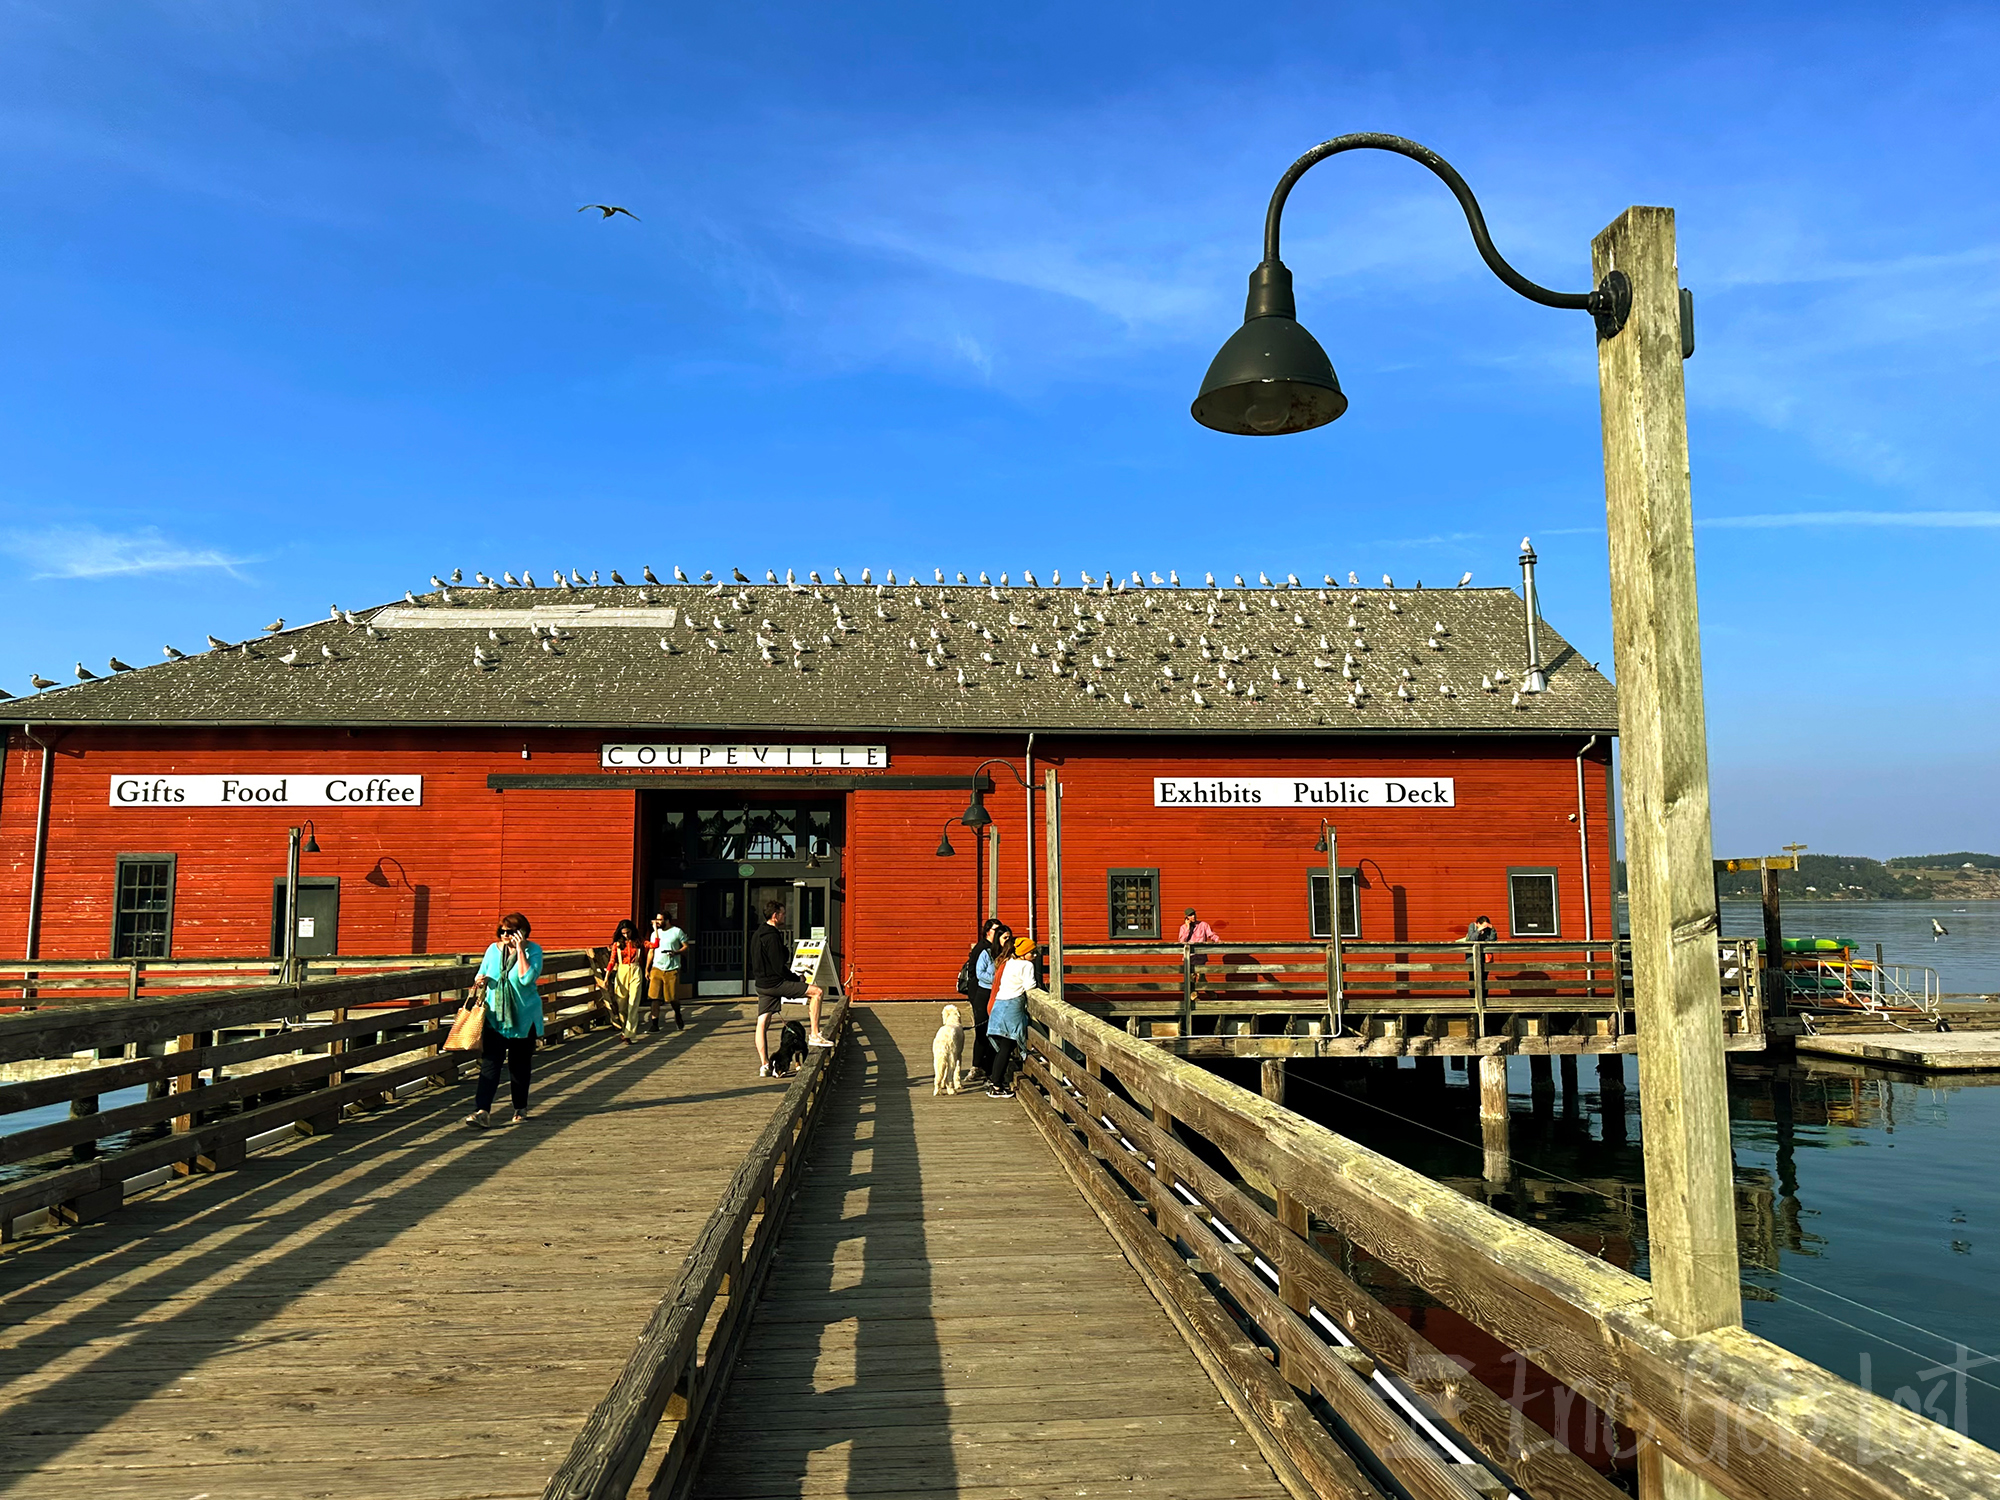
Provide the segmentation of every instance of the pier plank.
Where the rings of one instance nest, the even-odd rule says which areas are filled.
[[[1286,1493],[1209,1378],[1016,1104],[983,1096],[932,1097],[928,1054],[936,1013],[926,1007],[857,1011],[845,1070],[828,1105],[778,1256],[724,1398],[693,1492],[733,1500],[844,1495],[1076,1496],[1276,1497]]]
[[[784,1083],[756,1078],[746,1004],[697,1006],[689,1029],[625,1050],[609,1032],[590,1033],[539,1055],[531,1121],[478,1134],[463,1127],[471,1083],[424,1093],[250,1160],[231,1174],[183,1180],[94,1225],[30,1235],[0,1253],[0,1487],[16,1498],[303,1494],[436,1500],[539,1495],[734,1171],[784,1093]]]

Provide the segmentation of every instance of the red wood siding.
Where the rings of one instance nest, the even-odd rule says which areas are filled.
[[[312,816],[323,853],[305,858],[303,873],[341,877],[340,948],[347,953],[480,950],[502,910],[522,909],[551,947],[600,942],[633,904],[636,800],[632,791],[490,791],[491,772],[574,773],[596,770],[600,734],[307,730],[141,732],[74,729],[58,741],[40,955],[96,958],[110,952],[114,863],[119,852],[172,852],[177,856],[175,956],[259,954],[269,948],[271,881],[283,875],[286,827]],[[1508,867],[1555,867],[1563,935],[1584,936],[1575,775],[1576,736],[1557,738],[1355,741],[1039,740],[1036,771],[1056,764],[1064,786],[1065,934],[1074,943],[1106,940],[1105,871],[1125,867],[1158,867],[1163,933],[1191,903],[1230,941],[1304,939],[1319,814],[1313,810],[1155,809],[1155,775],[1435,775],[1455,778],[1455,808],[1339,811],[1341,865],[1360,866],[1363,938],[1454,939],[1482,911],[1506,932]],[[940,830],[965,807],[965,792],[856,791],[848,795],[843,865],[844,951],[868,999],[945,997],[977,925],[983,885],[978,838],[954,825],[955,859],[935,857]],[[415,809],[122,809],[107,805],[113,775],[340,772],[424,775],[424,805]],[[0,794],[0,952],[24,952],[40,752],[12,734]],[[890,775],[964,775],[991,754],[1021,763],[1021,737],[896,737]],[[1024,931],[1027,850],[1021,789],[998,767],[987,805],[1001,830],[1001,912]],[[1586,763],[1594,933],[1612,931],[1606,743]],[[1035,890],[1042,895],[1046,850],[1037,806]],[[703,775],[660,773],[663,788]]]

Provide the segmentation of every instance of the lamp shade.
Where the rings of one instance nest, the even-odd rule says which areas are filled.
[[[952,857],[956,852],[950,842],[947,828],[941,835],[940,843],[935,852],[937,857]]]
[[[313,833],[309,828],[302,851],[307,854],[317,854],[321,852]]]
[[[1289,272],[1281,262],[1265,262],[1252,273],[1244,323],[1224,344],[1209,367],[1190,410],[1195,420],[1215,430],[1239,435],[1276,435],[1313,429],[1339,418],[1348,404],[1326,353],[1315,338],[1297,322]]]
[[[971,801],[958,820],[963,826],[976,831],[990,824],[992,820],[990,815],[983,805],[983,797],[981,792],[976,786],[971,793]]]

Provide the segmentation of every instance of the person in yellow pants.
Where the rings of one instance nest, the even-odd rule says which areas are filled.
[[[661,1003],[672,1008],[677,1029],[684,1029],[685,1024],[678,996],[682,956],[690,945],[687,935],[677,923],[670,923],[664,914],[655,914],[647,944],[649,963],[646,984],[646,995],[653,1011],[653,1025],[656,1030],[662,1025]]]
[[[635,923],[625,920],[620,922],[611,940],[605,974],[605,987],[615,1023],[621,1027],[624,1041],[629,1045],[636,1040],[644,987],[644,950]]]

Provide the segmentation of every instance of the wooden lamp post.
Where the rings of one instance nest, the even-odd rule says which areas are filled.
[[[1338,419],[1349,403],[1322,348],[1296,320],[1291,274],[1278,256],[1283,203],[1300,175],[1321,160],[1353,149],[1385,150],[1418,162],[1443,180],[1459,200],[1481,257],[1504,283],[1539,304],[1589,312],[1597,332],[1620,735],[1654,1312],[1661,1325],[1685,1337],[1741,1322],[1727,1102],[1682,362],[1692,351],[1692,301],[1678,285],[1673,212],[1662,207],[1631,207],[1593,240],[1593,290],[1559,293],[1523,278],[1494,248],[1476,200],[1458,172],[1427,148],[1398,136],[1368,133],[1335,137],[1301,156],[1280,179],[1267,210],[1264,259],[1252,274],[1244,324],[1217,353],[1190,411],[1197,421],[1222,432],[1265,436],[1308,430]],[[1641,1453],[1642,1493],[1666,1500],[1695,1500],[1718,1493],[1649,1444]]]

